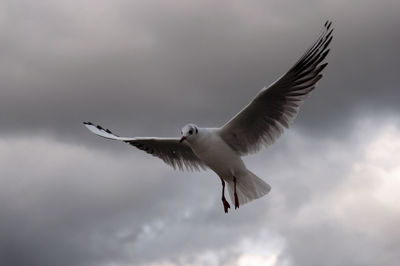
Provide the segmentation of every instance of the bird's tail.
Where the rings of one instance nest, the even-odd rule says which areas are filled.
[[[249,202],[253,200],[261,197],[268,193],[271,189],[271,186],[255,175],[251,171],[247,170],[247,173],[244,175],[236,177],[236,186],[239,203],[241,205]],[[231,200],[234,205],[234,181],[228,181],[228,188]]]

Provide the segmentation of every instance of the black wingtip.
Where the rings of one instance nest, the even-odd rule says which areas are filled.
[[[318,64],[324,60],[329,53],[330,51],[330,49],[328,49],[324,51],[321,55],[319,59],[317,60]]]
[[[323,47],[323,50],[326,49],[331,42],[333,38],[333,36],[330,36],[329,38],[325,43]]]
[[[327,20],[324,25],[324,28],[325,26],[326,30],[329,30],[331,28],[332,22],[333,21]]]
[[[90,122],[83,122],[84,125],[94,125]]]
[[[319,66],[318,71],[317,69],[317,73],[319,73],[323,71],[326,67],[328,64],[327,62]]]

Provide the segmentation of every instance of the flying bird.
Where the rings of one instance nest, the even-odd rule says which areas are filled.
[[[329,52],[328,47],[332,39],[332,22],[328,21],[324,24],[323,30],[316,41],[286,73],[268,87],[264,87],[253,100],[223,126],[218,128],[201,128],[194,124],[185,125],[182,129],[180,138],[136,137],[121,137],[102,127],[89,122],[84,122],[85,126],[92,132],[107,139],[120,140],[163,160],[167,164],[180,170],[198,170],[210,168],[218,175],[222,184],[222,202],[225,214],[231,206],[225,197],[225,186],[227,182],[231,203],[237,209],[241,205],[261,197],[269,192],[272,187],[247,169],[241,157],[259,151],[262,147],[272,144],[294,120],[302,104],[321,78],[323,69],[329,64],[323,62]]]

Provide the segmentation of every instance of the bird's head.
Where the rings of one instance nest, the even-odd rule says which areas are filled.
[[[193,124],[188,124],[184,126],[181,131],[181,137],[180,142],[184,142],[182,141],[187,140],[189,141],[195,138],[197,135],[199,131],[197,126]]]

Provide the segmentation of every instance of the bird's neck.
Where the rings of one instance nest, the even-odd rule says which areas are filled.
[[[201,147],[206,146],[208,145],[210,141],[211,141],[215,138],[216,130],[215,128],[198,128],[198,132],[196,135],[196,137],[189,140],[189,144],[192,148],[193,149],[201,149]]]

